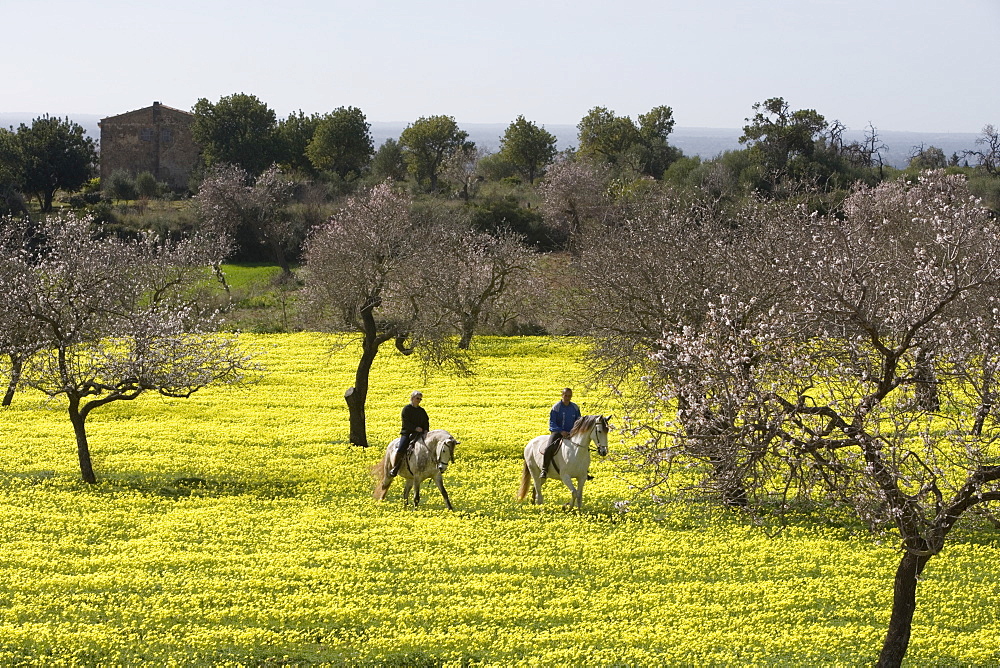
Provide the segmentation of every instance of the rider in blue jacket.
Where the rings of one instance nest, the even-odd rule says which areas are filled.
[[[560,438],[569,437],[575,423],[581,416],[581,412],[577,404],[571,401],[573,393],[572,388],[563,388],[561,395],[561,400],[554,405],[550,412],[549,423],[550,438],[543,455],[543,464],[540,474],[541,478],[545,478],[559,444]]]

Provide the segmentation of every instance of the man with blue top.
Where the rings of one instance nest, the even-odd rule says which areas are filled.
[[[563,388],[561,395],[561,400],[554,405],[550,412],[549,423],[550,439],[543,455],[543,465],[539,476],[544,479],[552,462],[559,445],[560,439],[564,437],[569,437],[575,423],[582,416],[578,405],[571,401],[573,393],[572,388]]]

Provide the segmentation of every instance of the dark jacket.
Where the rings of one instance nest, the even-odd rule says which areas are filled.
[[[421,427],[425,432],[429,431],[429,419],[427,413],[422,407],[411,404],[407,404],[402,410],[402,422],[401,433],[407,434],[416,432],[417,427]]]

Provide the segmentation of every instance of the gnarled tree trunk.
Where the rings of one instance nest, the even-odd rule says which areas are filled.
[[[363,351],[357,367],[354,386],[345,391],[345,400],[348,406],[350,431],[349,436],[350,443],[363,447],[367,447],[366,420],[365,407],[369,385],[370,370],[378,351],[379,344],[376,338],[366,335],[361,347]]]
[[[892,612],[887,633],[877,664],[878,668],[895,668],[900,666],[907,650],[910,638],[913,618],[916,606],[916,590],[918,578],[931,555],[916,555],[907,551],[900,561],[895,577]]]
[[[71,422],[73,426],[77,444],[79,462],[83,481],[90,484],[96,484],[96,477],[93,469],[85,425],[86,416],[80,411],[80,401],[79,397],[70,396],[68,411]]]

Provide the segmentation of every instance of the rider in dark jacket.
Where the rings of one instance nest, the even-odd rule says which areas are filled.
[[[390,477],[397,475],[402,464],[406,458],[408,445],[429,430],[429,419],[425,410],[419,405],[423,394],[419,391],[414,391],[411,395],[410,403],[403,407],[401,415],[402,422],[400,438],[397,446],[394,465],[389,472]]]

